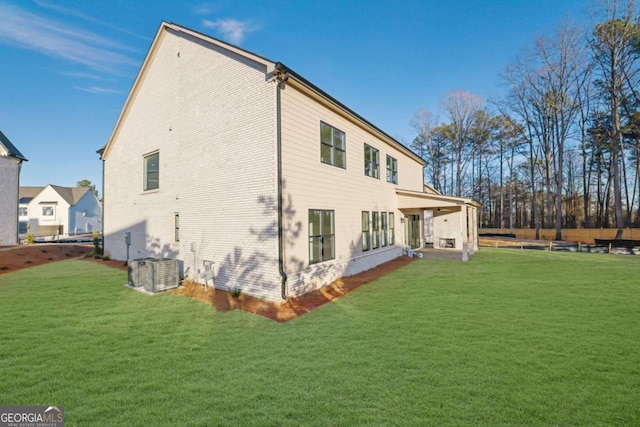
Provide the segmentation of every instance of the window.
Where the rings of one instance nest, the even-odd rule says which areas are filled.
[[[362,214],[362,252],[370,250],[370,234],[369,215],[369,211],[363,211]]]
[[[144,191],[151,190],[159,188],[159,152],[154,153],[144,157],[144,185],[143,187]]]
[[[364,172],[366,176],[367,176],[379,179],[379,150],[376,149],[366,144],[364,146],[364,158],[365,168]]]
[[[386,158],[387,178],[387,182],[395,184],[399,183],[398,182],[397,161],[396,159],[392,157],[387,155]]]
[[[52,205],[46,205],[42,206],[42,216],[45,217],[54,217],[55,215],[55,207]]]
[[[379,212],[372,212],[372,227],[373,231],[372,240],[372,248],[375,249],[379,247]]]
[[[177,242],[179,242],[179,232],[180,228],[179,219],[179,215],[177,212],[174,216],[174,231],[175,235],[174,236],[174,240]]]
[[[395,242],[395,232],[394,213],[390,211],[389,216],[389,244],[394,246]]]
[[[386,212],[382,212],[381,215],[381,246],[383,247],[387,246],[387,240],[388,234],[387,236],[388,231],[387,214]]]
[[[22,217],[28,216],[28,207],[19,207],[18,211],[18,215]]]
[[[346,152],[345,133],[321,121],[321,162],[342,168],[346,168]]]
[[[334,225],[334,211],[330,210],[309,210],[309,259],[311,264],[327,261],[335,258]]]

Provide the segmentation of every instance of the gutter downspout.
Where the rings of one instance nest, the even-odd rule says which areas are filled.
[[[284,301],[288,299],[287,292],[287,275],[285,269],[284,253],[285,245],[283,218],[283,189],[282,166],[282,141],[281,118],[281,90],[284,88],[289,77],[289,73],[284,73],[278,62],[275,69],[279,72],[276,77],[277,90],[276,88],[277,142],[277,193],[278,239],[278,263],[279,273],[281,277],[281,297]]]
[[[22,164],[22,160],[18,160],[17,174],[18,194],[18,207],[20,198],[19,196],[20,188],[20,176]],[[20,243],[19,230],[19,222],[20,224],[19,214],[17,214],[16,217],[15,229],[16,231],[16,240],[13,244],[18,244]],[[28,220],[27,218],[27,223],[29,223]]]
[[[104,191],[105,187],[105,160],[103,157],[104,151],[104,147],[96,151],[99,155],[102,163],[102,188],[101,190],[103,195],[101,205],[101,224],[102,246],[102,255],[104,255],[105,249],[105,245],[106,241],[104,231],[105,230],[104,223],[105,208],[104,207],[105,195]]]

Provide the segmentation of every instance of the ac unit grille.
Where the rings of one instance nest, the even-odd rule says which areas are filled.
[[[178,287],[179,285],[179,267],[178,260],[174,259],[167,259],[146,258],[129,261],[131,286],[139,287],[143,287],[146,291],[154,293]]]

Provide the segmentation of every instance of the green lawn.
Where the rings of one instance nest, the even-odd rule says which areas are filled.
[[[281,324],[241,311],[217,313],[207,304],[172,295],[148,296],[123,288],[126,273],[86,261],[71,260],[0,275],[0,405],[64,405],[67,426],[252,425],[278,426],[427,425],[640,425],[640,259],[629,256],[483,249],[467,263],[443,260],[417,261],[301,318]]]

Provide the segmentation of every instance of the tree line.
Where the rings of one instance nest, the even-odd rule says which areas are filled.
[[[594,24],[585,29],[567,22],[561,23],[553,34],[538,37],[505,68],[500,77],[504,90],[504,96],[485,103],[475,94],[463,91],[450,92],[442,101],[443,122],[429,110],[419,110],[411,121],[416,135],[410,147],[428,162],[424,178],[441,193],[473,198],[481,203],[480,227],[497,228],[536,228],[556,228],[556,239],[562,239],[562,228],[616,228],[619,239],[624,228],[640,226],[640,18],[635,1],[607,0],[594,4]]]

